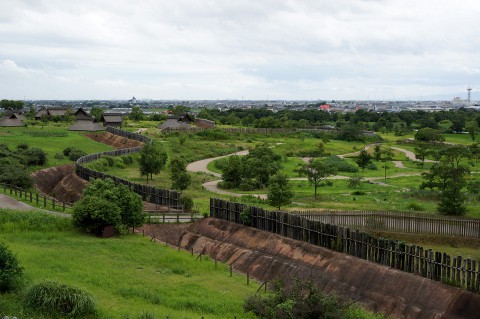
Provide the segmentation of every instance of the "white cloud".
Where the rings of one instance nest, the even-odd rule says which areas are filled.
[[[334,98],[338,99],[371,98],[397,98],[463,92],[465,85],[480,86],[480,63],[477,58],[480,42],[475,29],[480,11],[480,2],[472,0],[456,1],[336,0],[273,0],[257,1],[237,0],[161,1],[157,0],[63,1],[59,0],[29,1],[0,0],[0,90],[1,98],[127,98],[131,96],[155,98],[249,98],[264,99],[267,95],[290,99]]]

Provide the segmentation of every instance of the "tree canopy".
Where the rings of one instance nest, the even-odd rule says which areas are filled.
[[[159,174],[165,165],[167,160],[167,156],[166,152],[159,147],[157,143],[151,143],[145,145],[140,152],[139,164],[140,176],[147,176],[147,184],[150,176],[153,180],[153,174]]]

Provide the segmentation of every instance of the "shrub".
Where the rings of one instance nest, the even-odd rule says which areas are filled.
[[[23,152],[22,153],[25,158],[27,166],[28,165],[42,165],[46,164],[47,160],[47,158],[46,154],[42,149],[38,148],[32,148],[28,149]]]
[[[69,159],[73,161],[77,161],[79,158],[84,156],[88,154],[82,150],[76,149],[74,149],[70,151],[68,155]]]
[[[358,167],[349,163],[345,160],[336,156],[328,156],[324,161],[326,164],[337,167],[338,172],[347,172],[354,173],[358,172]]]
[[[23,271],[23,268],[20,266],[16,257],[8,248],[4,243],[0,242],[0,291],[4,292],[12,290],[16,286],[17,282]]]
[[[95,314],[95,300],[91,294],[79,288],[67,285],[62,283],[51,281],[46,281],[34,285],[27,290],[25,296],[25,303],[27,307],[32,309],[37,313],[41,313],[48,316],[64,318],[65,316],[76,317],[83,317]]]
[[[29,147],[29,145],[25,143],[20,143],[22,144],[18,144],[17,147],[18,150],[27,150]]]
[[[68,147],[64,149],[63,152],[64,156],[69,156],[70,152],[76,148],[73,147]]]
[[[120,157],[122,161],[123,161],[125,165],[129,165],[133,164],[134,160],[133,161],[133,156],[131,155],[124,155]]]
[[[363,177],[358,175],[354,175],[356,176],[353,176],[348,179],[347,186],[350,188],[355,188],[361,186],[361,183],[363,179]]]
[[[54,157],[55,159],[60,160],[64,159],[64,155],[60,153],[56,153]]]
[[[418,211],[423,211],[424,209],[425,208],[421,205],[415,202],[412,202],[408,204],[407,207],[409,210]]]
[[[240,190],[245,191],[251,191],[256,189],[259,188],[259,183],[254,179],[244,179],[239,186]]]
[[[376,165],[372,162],[370,163],[366,166],[367,169],[372,170],[376,170],[378,169]]]
[[[102,157],[106,162],[108,166],[109,167],[113,167],[115,163],[115,161],[114,157],[110,156],[102,156]]]
[[[72,218],[75,226],[85,228],[88,232],[92,232],[96,233],[100,232],[103,227],[107,225],[114,225],[117,229],[121,229],[121,212],[119,207],[104,198],[93,196],[86,196],[73,205],[73,211]]]
[[[182,196],[180,200],[180,202],[182,205],[185,211],[189,211],[193,208],[194,204],[193,199],[189,196]]]

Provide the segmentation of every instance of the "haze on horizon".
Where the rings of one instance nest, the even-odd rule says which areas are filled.
[[[480,2],[473,0],[454,1],[440,0],[339,0],[335,1],[319,0],[265,0],[261,1],[241,0],[224,1],[216,0],[149,0],[139,1],[117,0],[94,1],[30,0],[0,0],[0,99],[128,99],[134,96],[141,99],[294,99],[302,100],[337,99],[405,100],[410,99],[451,99],[455,96],[465,97],[468,84],[472,87],[472,100],[478,100],[480,88],[480,39],[476,28],[480,14]]]

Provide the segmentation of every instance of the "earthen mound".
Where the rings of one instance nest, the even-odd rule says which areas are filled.
[[[71,203],[80,199],[84,188],[88,182],[82,179],[75,174],[75,164],[68,164],[49,168],[31,173],[35,181],[35,188],[41,192],[54,198],[60,201],[63,201]]]
[[[217,219],[209,218],[200,220],[183,229],[179,227],[165,230],[165,225],[157,229],[152,226],[146,227],[145,231],[158,239],[197,253],[202,253],[229,264],[234,268],[261,280],[270,280],[295,274],[315,280],[321,280],[321,284],[328,291],[333,291],[357,301],[369,308],[395,318],[427,319],[440,318],[446,319],[477,318],[480,311],[480,295],[401,271],[303,242],[291,239],[267,232]]]
[[[89,138],[98,142],[106,144],[115,148],[116,149],[130,148],[137,147],[143,145],[142,142],[115,135],[108,132],[103,132],[101,133],[95,133],[85,134],[85,136]]]

